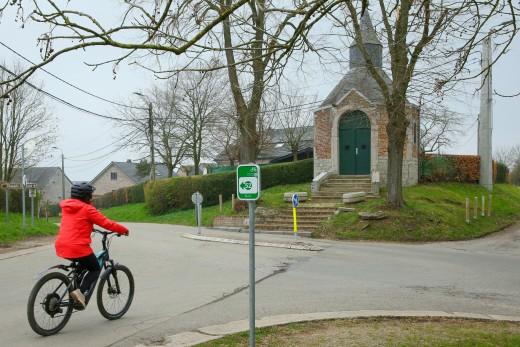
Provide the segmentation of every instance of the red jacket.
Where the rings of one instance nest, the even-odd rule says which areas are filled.
[[[62,217],[59,232],[55,244],[56,253],[59,257],[66,258],[77,258],[86,256],[94,252],[90,246],[91,242],[91,234],[94,224],[101,226],[102,228],[122,234],[126,233],[128,229],[122,225],[115,222],[107,218],[91,205],[76,199],[66,199],[59,204],[62,209]]]

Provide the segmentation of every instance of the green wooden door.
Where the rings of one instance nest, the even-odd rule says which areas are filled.
[[[340,121],[339,128],[339,148],[340,162],[339,173],[345,175],[365,175],[370,173],[370,124],[367,115],[360,111],[354,111],[344,115]]]

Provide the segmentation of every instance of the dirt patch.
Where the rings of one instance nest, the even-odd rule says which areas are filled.
[[[6,244],[0,244],[0,254],[3,254],[25,249],[52,244],[53,244],[56,238],[55,234],[48,236],[44,236],[32,237],[27,239],[12,243]]]

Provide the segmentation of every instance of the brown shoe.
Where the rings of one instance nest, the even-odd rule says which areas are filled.
[[[75,302],[75,303],[83,309],[86,308],[85,297],[81,292],[80,289],[73,290],[75,291],[70,292],[70,296]]]

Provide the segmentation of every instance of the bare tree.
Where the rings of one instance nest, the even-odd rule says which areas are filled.
[[[214,129],[210,134],[213,143],[218,145],[215,148],[216,151],[215,156],[217,156],[221,153],[225,155],[230,166],[234,166],[239,159],[238,134],[238,130],[234,108],[230,107],[226,108],[219,107],[219,116],[213,128]]]
[[[185,159],[187,150],[187,140],[189,135],[182,126],[176,104],[178,100],[175,81],[168,81],[162,87],[156,86],[152,87],[149,91],[141,93],[143,101],[151,104],[152,108],[153,131],[152,132],[154,139],[154,156],[158,156],[160,160],[166,167],[168,172],[167,176],[172,177],[174,169]],[[148,108],[142,105],[131,108],[120,108],[120,113],[127,121],[117,123],[121,130],[120,134],[122,142],[124,142],[126,147],[132,148],[145,157],[149,157],[151,144]]]
[[[438,151],[442,147],[446,147],[455,144],[456,140],[462,135],[463,116],[460,114],[449,110],[443,107],[435,107],[422,106],[420,116],[420,145],[422,153],[429,153]]]
[[[390,206],[399,207],[404,205],[402,185],[403,150],[407,131],[410,122],[406,114],[407,100],[411,86],[416,82],[422,68],[428,70],[431,90],[438,91],[449,88],[451,83],[462,77],[467,77],[466,69],[479,55],[482,40],[491,32],[496,36],[502,38],[500,56],[511,42],[511,38],[516,32],[516,5],[496,0],[489,2],[453,1],[445,2],[405,0],[397,1],[380,1],[365,6],[348,1],[344,1],[344,12],[336,11],[330,15],[334,22],[351,36],[365,63],[366,68],[377,84],[383,97],[388,117],[388,123],[386,129],[388,137],[388,163],[387,174],[388,202]],[[377,19],[379,33],[385,42],[387,49],[391,79],[391,83],[379,61],[373,61],[374,56],[366,44],[372,44],[373,37],[364,35],[360,19],[367,10]],[[424,78],[420,82],[428,82]]]
[[[218,72],[207,72],[202,74],[198,72],[185,72],[180,75],[180,81],[176,90],[178,100],[175,106],[176,107],[179,119],[178,123],[188,136],[186,144],[190,159],[192,160],[194,168],[194,175],[198,175],[201,161],[204,157],[209,157],[214,154],[211,133],[220,119],[220,108],[226,97],[223,91],[225,83]]]
[[[21,166],[21,148],[29,139],[35,142],[34,150],[30,153],[26,153],[25,162],[26,167],[33,165],[46,157],[46,151],[54,142],[56,138],[56,128],[57,120],[53,118],[52,113],[45,102],[44,96],[36,85],[27,82],[0,99],[0,180],[10,181]],[[0,82],[10,79],[13,73],[2,64],[0,71]],[[15,67],[14,71],[19,71],[21,67]],[[0,85],[0,93],[4,89]]]
[[[502,147],[495,150],[494,156],[494,160],[502,163],[506,165],[512,170],[517,164],[520,164],[520,144],[518,144],[510,147]]]
[[[275,127],[281,130],[282,136],[280,140],[284,143],[284,147],[292,153],[294,162],[298,160],[298,152],[303,149],[309,146],[309,141],[313,139],[313,134],[312,127],[313,117],[312,110],[308,107],[309,101],[316,101],[316,97],[310,98],[300,94],[295,88],[288,88],[288,89],[277,93],[278,104],[275,112],[276,116]]]
[[[72,51],[98,46],[116,47],[122,51],[119,56],[107,61],[89,64],[94,67],[109,63],[113,65],[114,75],[121,61],[129,60],[163,77],[168,77],[181,70],[190,69],[200,70],[200,65],[193,67],[192,62],[203,61],[206,71],[222,68],[227,68],[230,85],[236,107],[240,132],[240,157],[242,162],[253,162],[258,149],[257,119],[264,89],[279,76],[292,51],[298,49],[316,50],[306,35],[310,28],[318,22],[322,16],[343,1],[339,0],[290,1],[282,6],[263,0],[234,0],[204,1],[184,0],[178,1],[158,0],[152,2],[126,1],[120,3],[119,23],[107,26],[88,9],[88,4],[59,4],[50,0],[35,0],[29,4],[20,0],[6,2],[5,6],[0,7],[0,15],[9,8],[8,4],[15,8],[21,20],[43,23],[48,29],[38,37],[43,61],[28,69],[12,79],[10,88],[15,88],[39,68]],[[180,63],[182,67],[171,70],[166,68],[172,55],[182,55],[184,60]],[[215,51],[216,55],[210,55],[206,53]],[[224,64],[219,55],[224,55]]]

